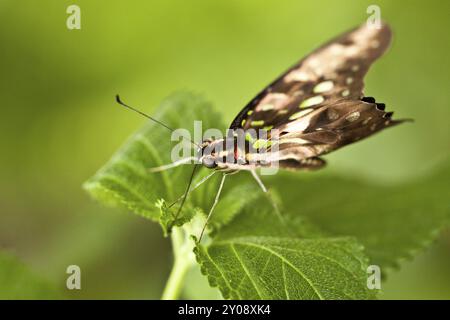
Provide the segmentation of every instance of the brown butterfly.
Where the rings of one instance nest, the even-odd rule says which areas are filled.
[[[241,110],[230,125],[230,130],[240,130],[245,133],[252,129],[267,131],[268,134],[262,145],[268,151],[265,156],[258,155],[262,161],[258,162],[250,161],[261,146],[261,139],[257,136],[246,136],[244,148],[236,147],[237,134],[230,135],[222,139],[203,141],[199,148],[197,157],[181,160],[165,166],[154,168],[153,171],[161,171],[194,160],[215,171],[190,189],[197,164],[195,166],[187,189],[174,220],[177,218],[188,193],[205,181],[216,171],[224,172],[215,201],[208,215],[207,222],[217,202],[227,174],[249,169],[265,193],[267,191],[255,170],[260,167],[269,166],[276,161],[280,168],[293,170],[306,169],[317,169],[324,166],[325,162],[320,156],[405,121],[392,119],[393,112],[385,112],[385,104],[376,102],[374,98],[364,96],[363,90],[364,86],[363,79],[372,63],[385,52],[391,42],[391,30],[387,24],[382,24],[379,28],[365,24],[336,38],[314,51],[284,73],[263,90]],[[119,103],[131,109],[136,110],[124,104],[118,99]],[[271,152],[275,144],[277,151]],[[154,119],[144,114],[147,118]]]

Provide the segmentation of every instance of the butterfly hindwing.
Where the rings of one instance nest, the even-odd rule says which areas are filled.
[[[325,154],[348,144],[355,142],[373,134],[385,128],[401,123],[402,121],[391,119],[393,113],[382,110],[384,104],[378,104],[374,102],[343,100],[330,106],[325,106],[318,108],[308,116],[301,120],[290,122],[280,126],[280,131],[284,133],[272,141],[272,146],[276,144],[277,148],[272,152],[274,153],[273,160],[280,161],[280,164],[283,168],[283,161],[290,160],[290,167],[292,167],[292,161],[299,162],[297,168],[302,169],[301,163],[303,160]]]

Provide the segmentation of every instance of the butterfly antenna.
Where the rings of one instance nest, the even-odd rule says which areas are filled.
[[[145,117],[151,120],[169,130],[169,131],[174,132],[175,130],[158,120],[139,110],[123,102],[118,94],[116,96],[116,102],[121,105]],[[182,136],[182,138],[190,142],[194,145],[198,147],[200,147],[198,144],[191,140]]]
[[[176,221],[183,207],[191,186],[198,164],[194,164],[194,165],[189,181],[185,192],[183,196],[182,201],[179,208],[178,208],[177,212],[174,217],[173,222],[170,224],[168,229],[170,230],[173,226],[173,225]]]

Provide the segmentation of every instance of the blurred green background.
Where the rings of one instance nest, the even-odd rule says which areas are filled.
[[[163,237],[159,226],[135,215],[105,208],[93,202],[81,188],[81,184],[96,171],[144,120],[131,114],[127,114],[114,103],[114,95],[118,93],[150,113],[164,97],[179,89],[191,89],[204,94],[220,108],[227,123],[262,88],[288,67],[313,49],[334,36],[365,21],[367,5],[376,4],[381,7],[382,18],[390,23],[395,34],[391,51],[374,66],[366,79],[366,93],[386,103],[400,117],[415,118],[416,122],[387,131],[329,156],[328,173],[340,172],[388,184],[426,175],[447,158],[450,145],[450,91],[450,46],[448,41],[450,1],[288,1],[234,0],[148,1],[60,0],[26,1],[0,0],[0,84],[2,109],[0,139],[2,146],[0,192],[0,249],[19,257],[37,274],[56,284],[68,298],[159,298],[171,265],[170,242]],[[401,269],[392,273],[383,288],[382,298],[450,298],[450,236],[447,231],[428,251],[419,254],[413,261],[404,261]],[[76,292],[65,291],[66,267],[73,263],[82,268],[83,289]],[[68,30],[66,9],[72,3],[81,7],[81,30]],[[199,296],[199,292],[187,292],[186,297]]]

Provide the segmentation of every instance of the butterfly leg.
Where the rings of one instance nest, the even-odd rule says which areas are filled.
[[[209,212],[204,225],[200,234],[198,242],[202,241],[201,240],[207,225],[209,221],[213,211],[219,200],[220,195],[223,188],[223,187],[225,180],[227,174],[223,174],[214,202]]]
[[[251,170],[252,175],[262,190],[267,196],[273,207],[278,216],[282,219],[282,216],[280,211],[279,210],[278,206],[269,190],[266,188],[261,179],[257,173],[256,170]]]
[[[187,195],[188,195],[193,191],[196,189],[205,182],[216,173],[217,173],[217,171],[213,171],[205,177],[203,178],[198,182],[189,190]],[[183,199],[184,195],[183,195],[178,198],[178,199],[171,203],[168,207],[170,208],[178,202]]]
[[[260,178],[255,170],[251,170],[252,175],[258,184],[261,188],[264,193],[267,193],[268,191],[267,189]]]
[[[159,167],[149,168],[149,171],[152,172],[159,172],[167,170],[178,166],[183,164],[187,164],[193,161],[197,160],[197,158],[195,157],[189,157],[181,159],[169,164],[160,166]]]

